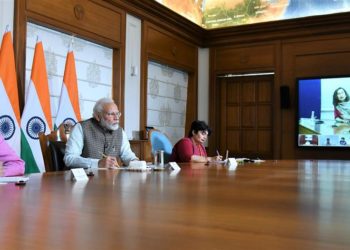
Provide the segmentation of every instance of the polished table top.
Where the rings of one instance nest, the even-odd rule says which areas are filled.
[[[31,175],[27,184],[23,188],[12,184],[0,185],[0,249],[173,249],[343,249],[350,249],[350,161],[292,161],[267,161],[263,163],[252,163],[240,165],[234,170],[228,170],[224,165],[182,164],[182,170],[177,173],[171,170],[155,172],[132,172],[124,170],[99,170],[86,182],[75,182],[70,179],[70,172],[38,174]]]

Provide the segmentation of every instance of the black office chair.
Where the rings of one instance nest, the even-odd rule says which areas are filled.
[[[63,158],[65,153],[66,143],[71,130],[72,126],[66,126],[66,124],[61,124],[58,129],[51,132],[50,134],[46,135],[43,133],[39,133],[39,139],[42,153],[44,161],[45,167],[46,172],[67,170],[68,169],[64,163]]]
[[[68,170],[67,166],[65,164],[63,159],[64,157],[66,145],[66,143],[62,141],[49,141],[49,148],[51,157],[52,171],[63,171]]]

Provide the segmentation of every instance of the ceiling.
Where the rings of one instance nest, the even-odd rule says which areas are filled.
[[[295,18],[301,17],[327,14],[350,11],[350,0],[154,0],[174,11],[202,27],[208,29],[264,22]]]

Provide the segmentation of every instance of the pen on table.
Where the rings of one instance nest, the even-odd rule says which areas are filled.
[[[99,152],[103,158],[107,158],[107,155],[101,152]],[[116,167],[120,167],[117,161],[116,160],[114,164],[115,166]]]
[[[108,156],[103,153],[99,151],[99,153],[100,153],[102,157],[106,158]]]
[[[217,160],[220,161],[222,160],[222,156],[220,154],[218,150],[216,150],[217,156]]]

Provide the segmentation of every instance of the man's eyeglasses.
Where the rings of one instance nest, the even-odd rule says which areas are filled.
[[[103,112],[108,116],[116,116],[118,119],[122,114],[122,113],[118,111],[119,112]]]

